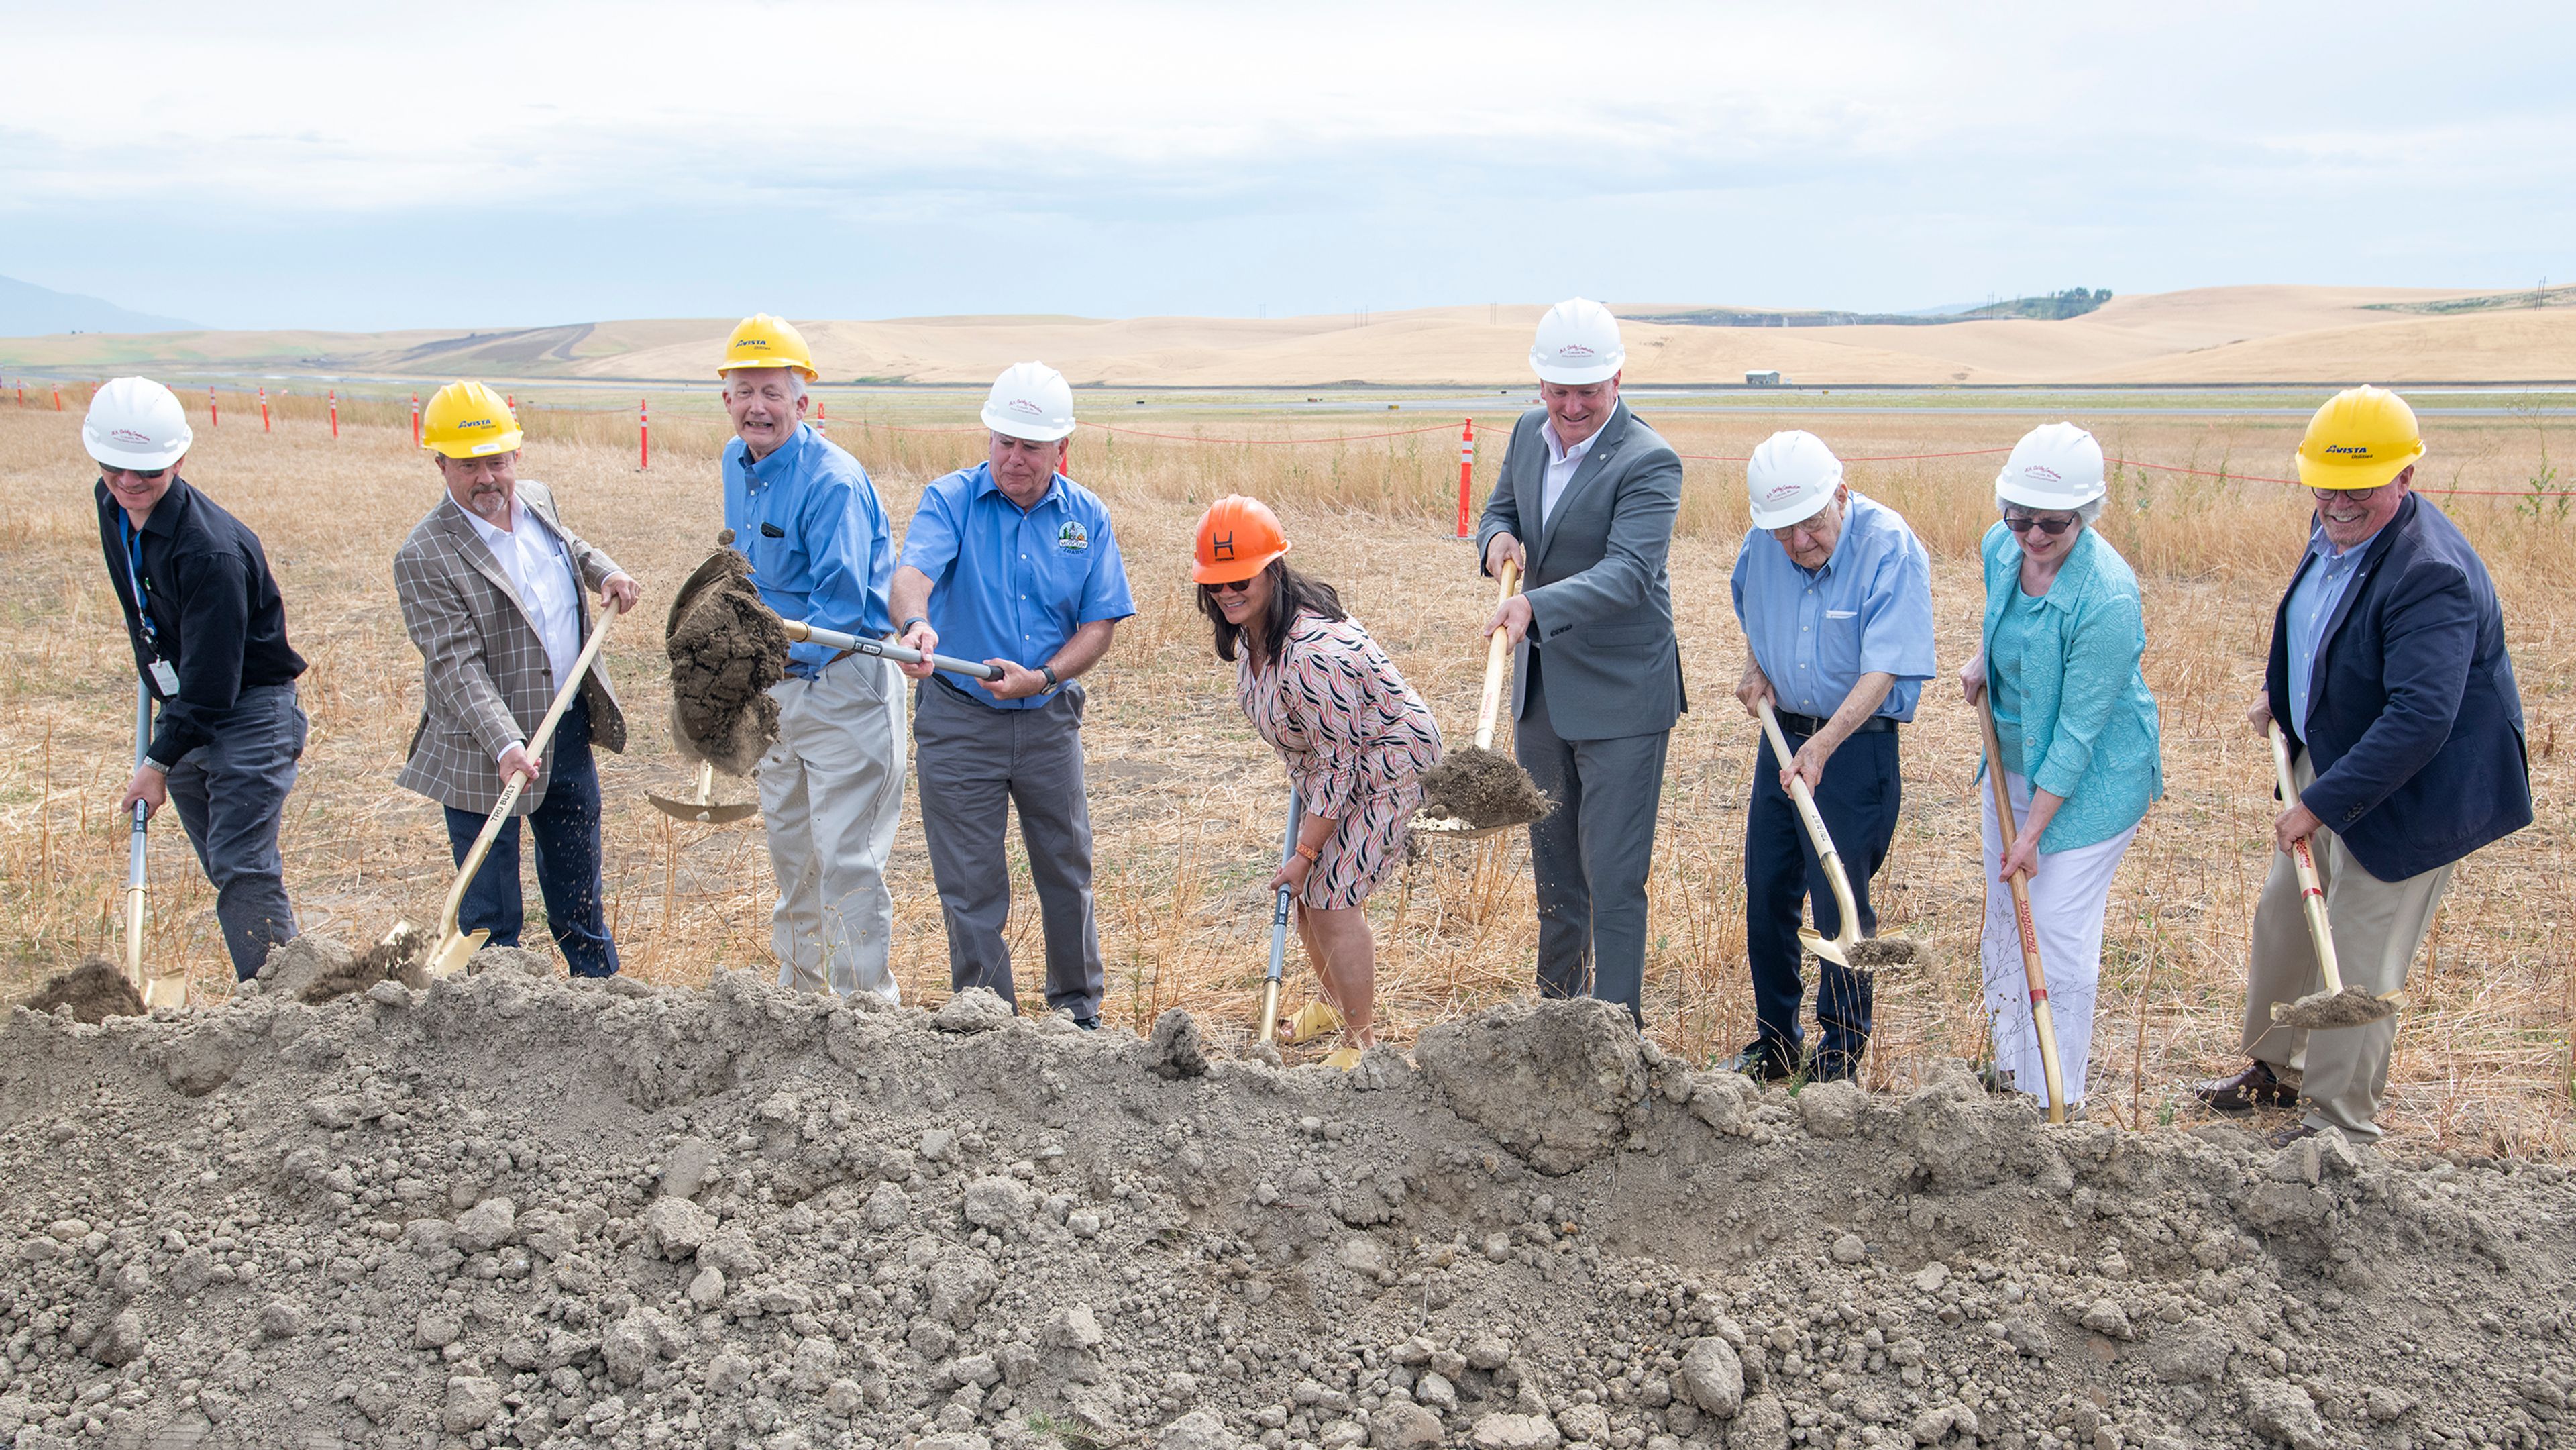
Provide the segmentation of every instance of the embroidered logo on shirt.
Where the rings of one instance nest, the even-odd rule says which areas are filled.
[[[1067,520],[1060,528],[1057,538],[1058,547],[1065,552],[1080,552],[1088,549],[1090,542],[1087,533],[1078,521]]]

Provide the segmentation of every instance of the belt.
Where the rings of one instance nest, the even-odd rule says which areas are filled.
[[[1828,722],[1822,718],[1788,712],[1777,712],[1777,718],[1784,735],[1798,737],[1810,737],[1821,732]],[[1853,734],[1882,733],[1895,733],[1900,723],[1895,718],[1882,715],[1872,715],[1854,729]]]

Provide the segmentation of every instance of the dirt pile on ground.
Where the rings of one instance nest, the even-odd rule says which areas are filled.
[[[1924,968],[1930,965],[1933,955],[1928,944],[1911,937],[1894,936],[1860,939],[1845,950],[1850,966],[1879,969]]]
[[[2397,1165],[2330,1134],[2275,1152],[2232,1128],[2139,1136],[2096,1125],[2050,1129],[1957,1071],[1901,1099],[1825,1083],[1792,1095],[1664,1058],[1600,1003],[1522,1004],[1426,1031],[1411,1060],[1380,1048],[1349,1073],[1211,1060],[1184,1018],[1143,1039],[1010,1015],[980,992],[928,1011],[792,994],[732,972],[703,992],[563,981],[520,953],[420,992],[387,980],[316,1006],[258,987],[220,1007],[85,1025],[20,1010],[0,1030],[0,1435],[20,1449],[99,1446],[1073,1447],[1704,1450],[1801,1446],[2540,1446],[2569,1426],[2572,1188],[2545,1165]]]
[[[40,1013],[66,1007],[77,1021],[95,1025],[110,1016],[142,1014],[146,1008],[139,993],[119,965],[101,957],[93,957],[48,979],[24,1005]]]
[[[1426,795],[1422,811],[1426,817],[1446,817],[1464,822],[1469,828],[1482,829],[1536,822],[1554,809],[1554,802],[1539,789],[1526,770],[1510,757],[1488,749],[1468,746],[1450,750],[1421,778]]]
[[[784,677],[789,642],[777,615],[764,604],[750,581],[751,566],[741,553],[725,547],[709,559],[716,570],[670,619],[665,647],[671,665],[674,737],[684,750],[734,775],[747,775],[777,734],[777,705],[765,692]]]

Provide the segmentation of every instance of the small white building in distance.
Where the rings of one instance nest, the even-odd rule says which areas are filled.
[[[1780,386],[1784,380],[1780,371],[1770,370],[1768,371],[1748,371],[1745,375],[1746,386]]]

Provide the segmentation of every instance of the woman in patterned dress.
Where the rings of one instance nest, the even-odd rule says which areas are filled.
[[[1286,565],[1287,542],[1274,513],[1257,499],[1230,495],[1213,504],[1199,525],[1194,573],[1200,609],[1211,621],[1216,656],[1237,665],[1237,699],[1262,737],[1278,752],[1304,805],[1295,852],[1270,884],[1293,892],[1298,930],[1321,980],[1325,1010],[1303,1009],[1282,1037],[1297,1042],[1342,1025],[1348,1044],[1325,1061],[1349,1067],[1375,1038],[1373,1022],[1374,943],[1364,901],[1402,862],[1410,817],[1424,796],[1419,777],[1440,758],[1440,737],[1430,712],[1359,623],[1347,617],[1333,588]]]

